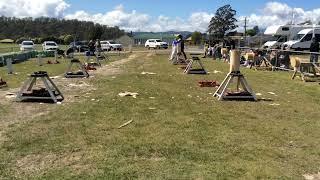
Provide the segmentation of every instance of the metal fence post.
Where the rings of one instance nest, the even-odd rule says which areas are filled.
[[[8,73],[9,74],[13,74],[13,71],[12,60],[13,59],[9,58],[5,60],[7,61],[6,62]]]

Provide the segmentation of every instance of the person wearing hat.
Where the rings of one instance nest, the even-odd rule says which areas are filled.
[[[312,42],[310,48],[310,52],[313,53],[319,53],[319,48],[320,50],[319,45],[319,43],[316,37],[313,37]],[[318,61],[318,54],[311,54],[310,57],[310,62],[313,63],[317,63]]]
[[[178,41],[177,45],[178,43],[178,55],[182,54],[183,55],[185,60],[187,60],[187,57],[184,51],[185,46],[183,38],[181,34],[180,34],[176,37],[178,37],[177,43]]]

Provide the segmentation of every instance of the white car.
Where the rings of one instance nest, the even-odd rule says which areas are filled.
[[[123,49],[123,48],[122,44],[119,44],[114,41],[100,41],[102,50],[105,51],[114,51],[112,50],[122,51]]]
[[[35,46],[33,41],[23,41],[20,45],[20,50],[23,51],[30,51],[34,50],[34,46]]]
[[[267,41],[264,45],[263,47],[266,49],[270,48],[271,49],[276,49],[281,47],[283,43],[287,42],[287,38],[284,36],[279,36],[279,38],[275,41]]]
[[[152,48],[159,49],[163,48],[164,49],[168,49],[168,43],[164,42],[159,39],[148,39],[145,44],[144,46],[149,49]]]
[[[55,51],[60,47],[53,41],[45,41],[42,45],[44,51]]]
[[[145,46],[145,47],[149,49],[151,48],[160,49],[162,48],[167,49],[168,47],[168,43],[166,42],[161,41],[163,40],[157,39],[150,39],[146,41]]]

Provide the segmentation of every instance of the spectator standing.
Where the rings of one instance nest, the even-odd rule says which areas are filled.
[[[319,53],[319,43],[317,39],[317,38],[314,37],[312,40],[312,42],[310,48],[310,52],[313,53]],[[317,63],[318,61],[318,54],[311,54],[310,57],[310,62],[313,63]]]

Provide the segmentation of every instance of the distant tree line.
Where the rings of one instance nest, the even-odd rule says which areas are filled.
[[[63,44],[67,44],[75,40],[107,39],[115,39],[125,34],[125,32],[117,27],[110,27],[108,26],[85,21],[71,20],[60,19],[44,17],[36,18],[24,18],[6,17],[2,16],[0,19],[0,39],[13,39],[18,43],[24,40],[33,40],[37,43],[41,43],[47,40],[53,40],[59,43]]]

